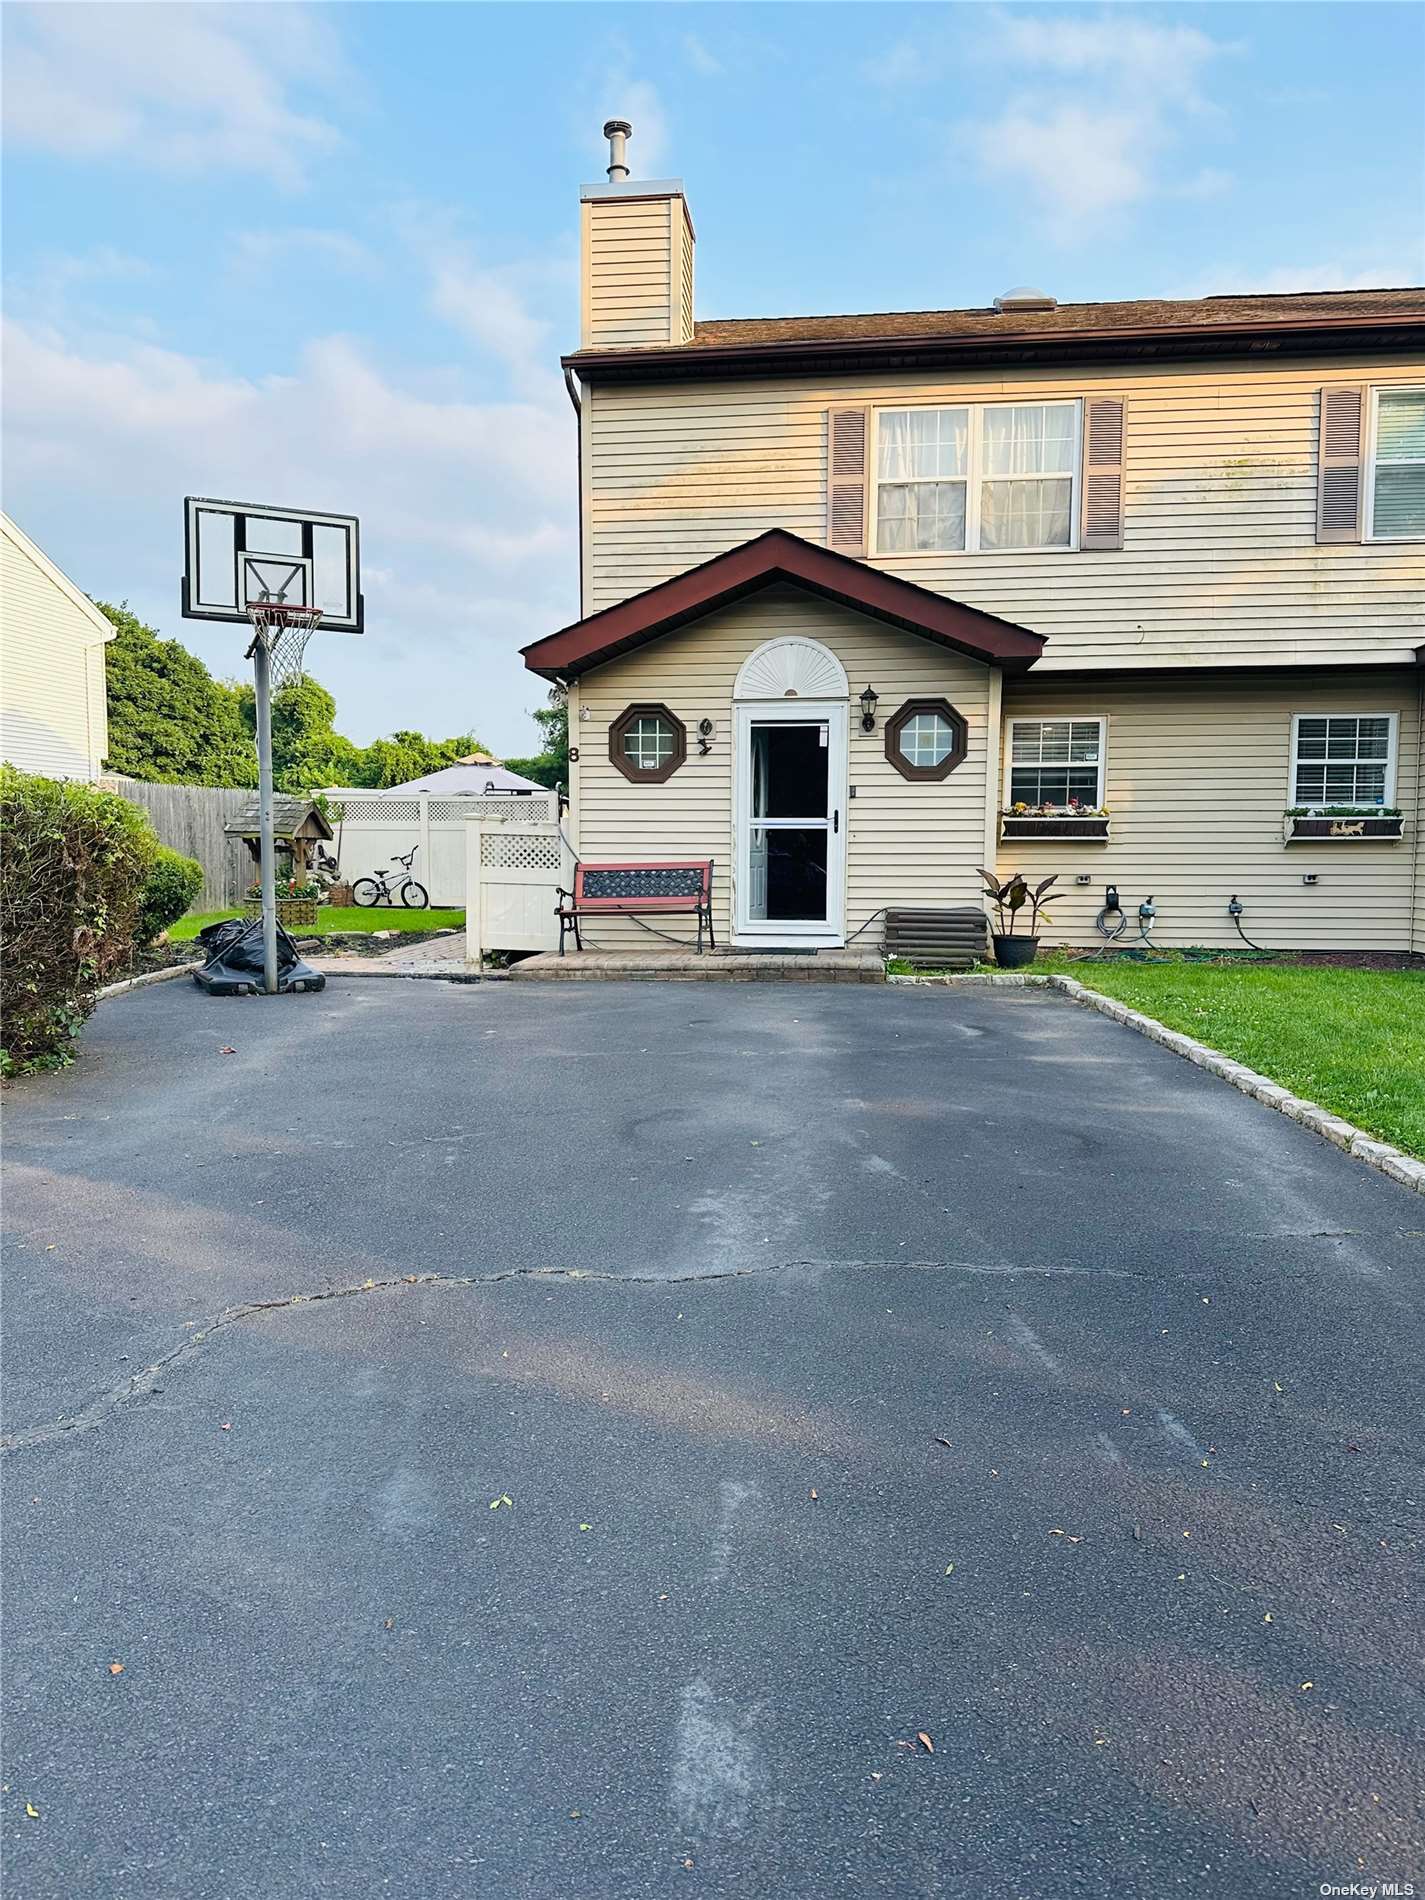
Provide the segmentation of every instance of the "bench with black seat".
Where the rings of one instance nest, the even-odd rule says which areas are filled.
[[[578,950],[583,950],[579,919],[589,915],[696,914],[698,925],[697,952],[702,954],[705,924],[710,947],[715,948],[711,909],[713,860],[618,863],[580,862],[576,865],[573,892],[559,888],[560,955],[564,955],[566,934],[572,932]]]

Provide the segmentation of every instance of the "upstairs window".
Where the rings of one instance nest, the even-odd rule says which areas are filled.
[[[1103,804],[1104,722],[1100,719],[1067,719],[1015,719],[1010,722],[1009,804],[1067,809],[1072,803],[1097,809]]]
[[[1425,539],[1425,388],[1376,389],[1368,488],[1368,538],[1375,539]]]
[[[1068,549],[1074,546],[1079,454],[1079,404],[1073,401],[879,411],[876,420],[876,552],[895,553]]]
[[[1297,715],[1293,722],[1292,803],[1300,807],[1346,806],[1368,808],[1389,804],[1394,796],[1396,715],[1379,713],[1366,715]]]

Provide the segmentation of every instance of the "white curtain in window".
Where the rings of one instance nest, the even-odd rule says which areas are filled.
[[[1063,474],[1071,473],[1074,438],[1074,413],[1071,405],[1026,404],[1009,407],[993,407],[984,411],[984,476]]]
[[[878,425],[878,552],[907,552],[965,547],[966,477],[968,454],[968,412],[963,409],[881,412]]]
[[[980,547],[987,549],[1051,547],[1067,547],[1070,543],[1071,480],[1067,477],[1016,481],[986,481],[981,488]]]

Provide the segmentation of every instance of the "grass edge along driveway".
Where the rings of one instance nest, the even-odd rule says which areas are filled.
[[[358,931],[397,930],[402,932],[431,931],[446,928],[464,928],[465,910],[449,908],[407,909],[400,907],[325,907],[318,912],[319,920],[315,926],[302,925],[294,934],[302,937],[326,935],[337,931]],[[190,914],[168,929],[167,936],[171,942],[192,941],[201,929],[224,918],[241,915],[238,910],[231,908],[215,912]]]

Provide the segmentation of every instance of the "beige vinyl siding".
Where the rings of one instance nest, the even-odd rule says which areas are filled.
[[[1138,903],[1151,895],[1160,913],[1154,939],[1165,946],[1238,944],[1226,905],[1235,893],[1246,907],[1243,928],[1259,945],[1285,949],[1357,948],[1402,951],[1410,949],[1413,864],[1419,849],[1417,679],[1391,668],[1255,678],[1217,674],[1200,678],[1127,676],[1104,683],[1040,677],[1036,674],[1004,683],[1004,721],[1019,717],[1100,716],[1106,719],[1105,801],[1112,813],[1108,844],[1025,842],[1001,845],[997,862],[1003,875],[1019,869],[1033,880],[1058,871],[1063,887],[1045,937],[1052,942],[1099,943],[1093,922],[1107,883],[1116,883],[1134,936]],[[1290,758],[1292,714],[1332,711],[1397,713],[1399,746],[1394,801],[1406,811],[1406,838],[1400,843],[1283,844],[1282,817],[1291,797]],[[1304,887],[1302,875],[1315,872],[1320,883]],[[1092,879],[1086,888],[1073,884],[1081,872]]]
[[[1408,663],[1425,627],[1425,548],[1420,544],[1324,545],[1315,542],[1319,390],[1330,383],[1419,382],[1423,371],[1416,360],[1213,362],[945,374],[870,372],[829,382],[795,378],[587,388],[585,425],[589,438],[587,612],[607,606],[777,526],[823,542],[826,522],[826,415],[831,406],[928,404],[1119,395],[1126,397],[1125,544],[1121,550],[872,556],[873,564],[1049,636],[1038,673],[1091,666],[1169,666],[1360,660]]]
[[[97,777],[108,745],[103,645],[114,633],[109,623],[9,520],[2,520],[0,536],[0,752],[7,762],[46,776],[91,780]]]
[[[678,293],[678,321],[672,341],[681,345],[691,341],[694,331],[694,268],[695,238],[683,201],[678,201],[674,211],[674,233],[677,246],[677,268],[675,282]]]
[[[583,675],[570,713],[580,755],[574,781],[578,851],[587,861],[714,858],[714,918],[719,940],[730,933],[733,858],[734,682],[743,660],[768,639],[797,635],[821,641],[847,669],[851,693],[849,782],[857,796],[839,803],[847,833],[847,923],[853,931],[886,904],[942,905],[976,902],[976,866],[984,860],[991,669],[862,615],[786,588],[772,588]],[[967,721],[969,750],[965,762],[940,783],[909,783],[890,766],[884,752],[884,720],[908,697],[945,696]],[[608,727],[627,705],[641,700],[663,702],[688,728],[688,759],[663,785],[633,785],[613,766],[608,753]],[[645,932],[625,920],[598,918],[589,926],[592,938],[615,947],[650,942]],[[876,732],[862,734],[856,697],[869,680],[880,696]],[[697,754],[696,725],[705,716],[715,723],[709,755]],[[678,936],[684,919],[650,920]]]
[[[674,338],[675,300],[681,312],[682,198],[664,197],[644,200],[596,200],[583,203],[585,276],[583,345],[610,348],[670,343]]]

